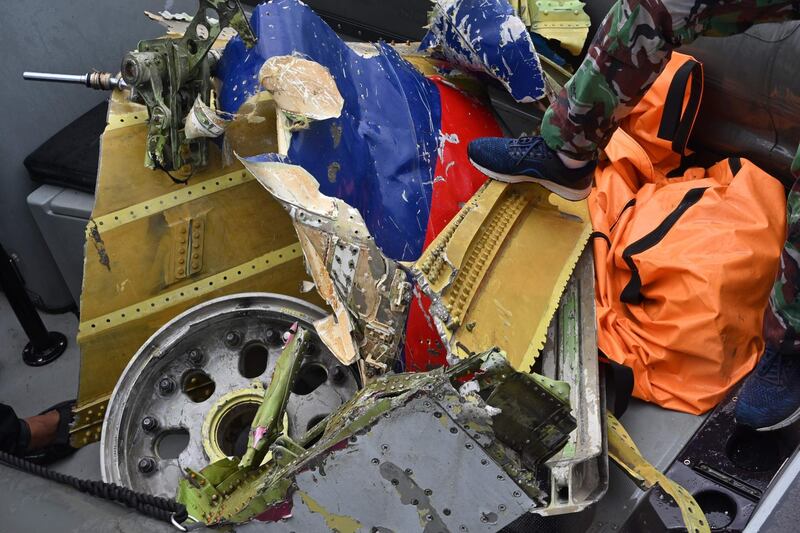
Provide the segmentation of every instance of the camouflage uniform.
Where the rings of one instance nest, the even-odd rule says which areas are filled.
[[[800,2],[796,0],[618,0],[605,19],[589,50],[587,58],[545,115],[542,126],[542,135],[549,146],[577,159],[588,160],[595,157],[598,147],[605,146],[619,123],[636,105],[655,80],[668,61],[672,50],[701,36],[723,36],[741,33],[754,24],[800,18]],[[787,240],[781,258],[781,265],[764,321],[764,335],[768,345],[775,349],[800,353],[800,148],[791,167],[797,181],[790,192],[787,202]]]

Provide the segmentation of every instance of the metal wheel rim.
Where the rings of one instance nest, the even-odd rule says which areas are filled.
[[[160,328],[135,354],[120,377],[109,402],[101,438],[101,468],[103,480],[162,496],[173,496],[178,480],[186,468],[200,469],[210,461],[207,444],[203,446],[203,431],[209,431],[207,418],[223,397],[252,386],[253,379],[241,375],[242,351],[255,340],[267,345],[266,340],[258,336],[258,331],[279,330],[280,335],[294,322],[313,330],[313,322],[325,316],[321,309],[297,298],[267,293],[245,293],[218,298],[189,309]],[[358,385],[354,373],[342,366],[315,335],[313,345],[301,368],[314,366],[324,368],[327,378],[308,394],[291,394],[288,407],[290,428],[295,437],[305,431],[305,426],[337,408],[354,394]],[[215,385],[209,398],[196,404],[186,398],[190,389],[181,381],[196,370],[208,373]],[[175,458],[162,458],[158,449],[168,433],[180,433],[183,428],[189,433],[188,447]],[[266,368],[255,380],[267,387],[280,345],[269,345]],[[231,347],[216,333],[231,328],[231,324],[240,324],[241,336],[237,345]],[[199,346],[204,353],[202,365],[190,363],[188,346]],[[158,375],[171,378],[175,386],[174,391],[162,396]],[[147,432],[142,425],[147,413],[153,413],[158,423],[157,429]],[[139,461],[151,457],[155,462],[154,471],[146,472],[140,468]],[[232,371],[231,366],[238,352],[238,366]]]

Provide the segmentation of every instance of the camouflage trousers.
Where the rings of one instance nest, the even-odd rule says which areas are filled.
[[[675,48],[691,42],[700,36],[725,36],[740,33],[758,23],[800,19],[800,3],[796,0],[618,0],[604,20],[582,64],[545,115],[542,125],[542,135],[549,146],[577,159],[586,160],[594,158],[599,147],[605,146],[619,123],[637,104],[664,68]],[[791,168],[796,180],[787,200],[787,237],[776,282],[773,288],[764,322],[764,336],[768,347],[784,352],[795,352],[800,355],[800,147]]]

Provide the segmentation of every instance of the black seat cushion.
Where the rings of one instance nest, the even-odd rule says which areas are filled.
[[[94,193],[98,169],[100,137],[104,130],[106,123],[108,105],[107,101],[103,101],[58,132],[25,158],[24,164],[33,180],[42,183],[66,187],[87,192]]]

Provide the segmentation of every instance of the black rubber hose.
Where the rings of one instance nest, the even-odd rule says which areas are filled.
[[[51,470],[43,466],[32,463],[24,459],[5,452],[0,452],[0,462],[17,469],[73,488],[89,495],[107,500],[121,503],[145,515],[169,523],[180,524],[187,520],[188,516],[185,506],[173,500],[136,492],[130,489],[113,484],[94,480],[85,480]]]

